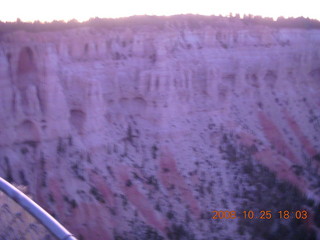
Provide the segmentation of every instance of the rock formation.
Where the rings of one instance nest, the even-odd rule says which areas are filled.
[[[320,29],[277,28],[260,25],[247,26],[230,22],[221,27],[199,22],[196,28],[185,23],[167,20],[163,27],[142,24],[136,27],[103,28],[85,27],[66,30],[33,32],[17,31],[0,35],[0,175],[10,181],[29,186],[29,194],[81,240],[139,239],[320,239],[320,146],[319,142],[320,122]],[[272,211],[272,219],[243,219],[243,212],[252,210],[258,218],[262,211]],[[212,219],[213,211],[236,211],[238,219]],[[308,219],[295,219],[295,212],[308,210]],[[279,210],[291,212],[290,219],[279,218]]]

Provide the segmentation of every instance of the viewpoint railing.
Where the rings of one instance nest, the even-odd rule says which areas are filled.
[[[0,240],[66,240],[75,240],[77,239],[58,222],[50,215],[27,196],[15,187],[0,177]]]

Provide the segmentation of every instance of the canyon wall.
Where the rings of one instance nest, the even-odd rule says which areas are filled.
[[[0,42],[0,176],[12,182],[27,185],[31,196],[81,240],[140,239],[320,239],[320,139],[320,29],[280,29],[263,26],[248,26],[230,23],[223,27],[200,24],[196,27],[168,21],[162,28],[150,25],[141,25],[135,29],[123,26],[117,29],[86,27],[66,30],[32,33],[23,31],[1,34]],[[278,211],[308,210],[308,218],[304,220],[294,218],[280,219]],[[261,211],[272,211],[272,219],[243,219],[243,212],[253,210],[258,217]],[[215,211],[236,211],[237,219],[211,219]]]

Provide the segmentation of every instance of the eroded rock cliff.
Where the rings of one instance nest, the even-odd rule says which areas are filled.
[[[199,23],[196,27],[168,21],[163,28],[150,25],[134,28],[124,27],[114,29],[86,27],[61,31],[32,33],[21,31],[3,34],[0,40],[0,175],[11,181],[29,186],[30,195],[82,240],[115,239],[300,239],[319,239],[320,215],[320,147],[319,142],[320,120],[320,30],[290,29],[278,29],[265,26],[247,26],[230,23],[223,27]],[[213,211],[237,211],[237,216],[243,217],[242,212],[252,210],[259,217],[261,211],[273,211],[272,219],[211,219]],[[308,210],[307,220],[279,219],[278,211]]]

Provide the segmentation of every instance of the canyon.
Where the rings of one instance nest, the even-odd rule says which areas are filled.
[[[221,25],[195,19],[191,22],[186,19],[160,18],[160,24],[140,23],[133,26],[125,21],[118,27],[83,27],[51,31],[30,32],[21,30],[0,34],[0,176],[11,182],[27,186],[28,194],[74,234],[79,240],[140,239],[223,239],[320,239],[320,29],[282,28],[256,24],[248,25],[223,18]],[[263,210],[272,212],[272,219],[244,219],[242,211],[253,211],[258,218]],[[237,219],[213,219],[213,211],[236,212]],[[294,211],[308,211],[307,219],[296,219]],[[290,211],[290,219],[279,218],[279,211]]]

